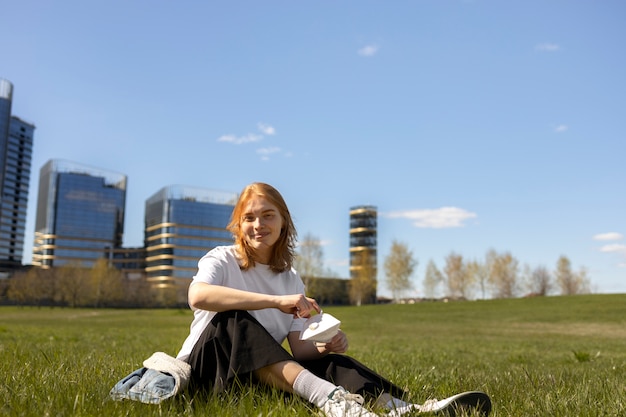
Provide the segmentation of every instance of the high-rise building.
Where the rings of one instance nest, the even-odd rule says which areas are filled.
[[[187,288],[197,268],[198,260],[209,250],[217,246],[233,244],[233,235],[226,229],[238,197],[236,193],[218,191],[174,185],[163,188],[148,199],[145,206],[145,225],[146,275],[153,288],[162,290],[177,302],[185,302]]]
[[[69,264],[91,268],[97,259],[109,256],[114,249],[121,247],[123,234],[127,177],[122,174],[89,167],[73,162],[58,160],[50,160],[40,170],[38,202],[35,229],[35,241],[33,247],[33,264],[42,268],[58,267]]]
[[[30,173],[33,141],[34,125],[11,115],[13,87],[9,81],[0,78],[0,273],[18,269],[22,264]]]
[[[352,300],[358,304],[363,303],[374,303],[376,299],[377,267],[377,208],[374,206],[367,205],[365,206],[358,206],[350,208],[350,275],[351,279],[356,279],[356,285],[360,285],[362,289],[357,300]]]

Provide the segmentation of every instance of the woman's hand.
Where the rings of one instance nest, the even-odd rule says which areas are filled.
[[[278,309],[284,313],[291,314],[296,318],[306,318],[310,317],[313,310],[320,314],[321,309],[315,300],[312,298],[307,297],[302,294],[290,295],[280,296],[278,305]]]
[[[324,346],[324,350],[328,353],[345,353],[348,349],[348,340],[346,334],[340,330],[339,330],[337,334],[332,338],[330,342],[326,343]]]
[[[313,360],[318,359],[330,353],[345,353],[348,349],[348,340],[346,334],[339,330],[337,334],[327,343],[317,343],[310,341],[299,340],[300,332],[290,332],[288,336],[289,344],[293,355],[296,360]]]

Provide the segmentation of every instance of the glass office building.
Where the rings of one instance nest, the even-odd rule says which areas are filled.
[[[0,79],[0,272],[16,270],[22,265],[25,230],[33,141],[34,125],[11,115],[13,87],[9,81]]]
[[[177,302],[186,302],[187,287],[196,271],[198,261],[208,250],[221,245],[230,245],[234,241],[232,235],[226,228],[238,196],[238,194],[191,187],[177,186],[173,185],[163,188],[146,201],[145,214],[146,275],[153,288],[170,291],[169,297],[175,298]]]
[[[123,234],[127,177],[121,174],[89,167],[72,162],[59,160],[50,160],[41,169],[33,251],[33,264],[42,268],[50,268],[70,264],[91,267],[97,259],[109,256],[113,249],[121,247]]]

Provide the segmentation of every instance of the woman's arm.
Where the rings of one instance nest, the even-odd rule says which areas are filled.
[[[336,336],[335,335],[331,341],[323,345],[322,344],[318,345],[311,341],[299,340],[300,332],[290,332],[288,336],[288,340],[292,354],[296,360],[312,360],[317,359],[331,353],[345,353],[348,348],[348,343],[347,336],[340,329]]]
[[[313,310],[320,312],[321,310],[316,301],[301,294],[285,295],[271,295],[240,290],[228,287],[197,282],[190,286],[188,293],[188,297],[189,305],[195,309],[208,310],[218,312],[233,310],[258,310],[268,308],[276,308],[285,313],[291,314],[302,317],[309,317]]]

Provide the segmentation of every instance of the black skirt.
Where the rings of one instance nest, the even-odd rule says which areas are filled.
[[[281,361],[294,361],[292,355],[283,348],[248,311],[234,310],[217,314],[203,332],[193,349],[188,360],[192,370],[191,378],[192,386],[204,390],[211,390],[215,393],[219,393],[230,388],[235,381],[248,382],[253,380],[253,371]],[[404,391],[356,360],[346,355],[330,354],[316,360],[298,361],[302,366],[317,376],[344,388],[350,392],[375,397],[386,391],[395,397],[404,397]]]

